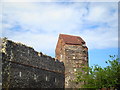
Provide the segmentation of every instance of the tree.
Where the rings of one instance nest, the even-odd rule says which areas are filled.
[[[119,58],[118,58],[115,56],[110,56],[111,60],[106,61],[106,62],[108,65],[107,67],[103,68],[100,66],[99,65],[95,65],[91,67],[85,67],[81,69],[85,72],[83,72],[76,72],[76,77],[75,82],[84,82],[86,83],[81,86],[84,88],[105,88],[103,87],[107,88],[111,88],[111,87],[115,88],[119,88],[120,84],[120,63]],[[89,73],[86,74],[84,73],[87,72]]]

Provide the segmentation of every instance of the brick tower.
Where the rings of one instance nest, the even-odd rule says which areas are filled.
[[[60,34],[59,37],[58,42],[56,48],[56,59],[57,59],[64,63],[65,67],[65,88],[76,88],[80,87],[80,83],[76,83],[72,81],[75,79],[75,73],[76,71],[81,69],[83,64],[88,66],[88,49],[85,42],[81,37],[77,36],[68,35],[64,34]]]

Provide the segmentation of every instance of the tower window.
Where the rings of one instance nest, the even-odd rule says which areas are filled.
[[[85,61],[87,61],[87,57],[85,57]]]
[[[84,51],[83,49],[83,53],[86,53],[85,49]]]
[[[19,76],[21,77],[21,72],[19,72]]]
[[[36,74],[34,74],[34,80],[38,79],[37,78]]]
[[[75,59],[75,56],[72,58]]]
[[[62,60],[62,56],[61,54],[61,58]]]
[[[76,71],[76,69],[73,70]]]
[[[48,81],[48,77],[46,75],[46,81]]]
[[[56,82],[57,81],[55,77],[54,81]]]

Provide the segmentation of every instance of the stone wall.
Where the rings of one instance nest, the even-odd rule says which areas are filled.
[[[65,51],[63,53],[63,57],[65,60],[64,59],[65,63],[65,78],[66,76],[65,81],[66,88],[69,88],[67,87],[72,88],[79,88],[81,84],[82,83],[75,83],[74,81],[76,77],[75,74],[76,71],[81,71],[81,68],[85,66],[88,66],[88,51],[87,47],[85,47],[81,45],[65,45],[64,47]]]
[[[20,43],[15,43],[9,40],[3,39],[2,48],[2,64],[3,62],[2,69],[3,73],[2,74],[3,88],[64,88],[64,79],[65,81],[64,72],[65,68],[63,63],[58,61],[51,57],[43,54],[40,52],[35,51],[33,48],[27,46]]]

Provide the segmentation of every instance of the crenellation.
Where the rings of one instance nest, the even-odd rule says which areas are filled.
[[[55,59],[49,56],[45,55],[41,52],[38,52],[36,51],[32,48],[20,43],[16,43],[10,40],[5,39],[2,44],[5,51],[3,52],[2,50],[1,54],[2,53],[3,73],[2,77],[3,81],[3,88],[56,88],[64,88],[64,69],[64,64],[58,61],[55,61]],[[54,81],[54,79],[55,77],[58,83],[57,85]],[[46,75],[47,75],[48,80],[45,79]]]

